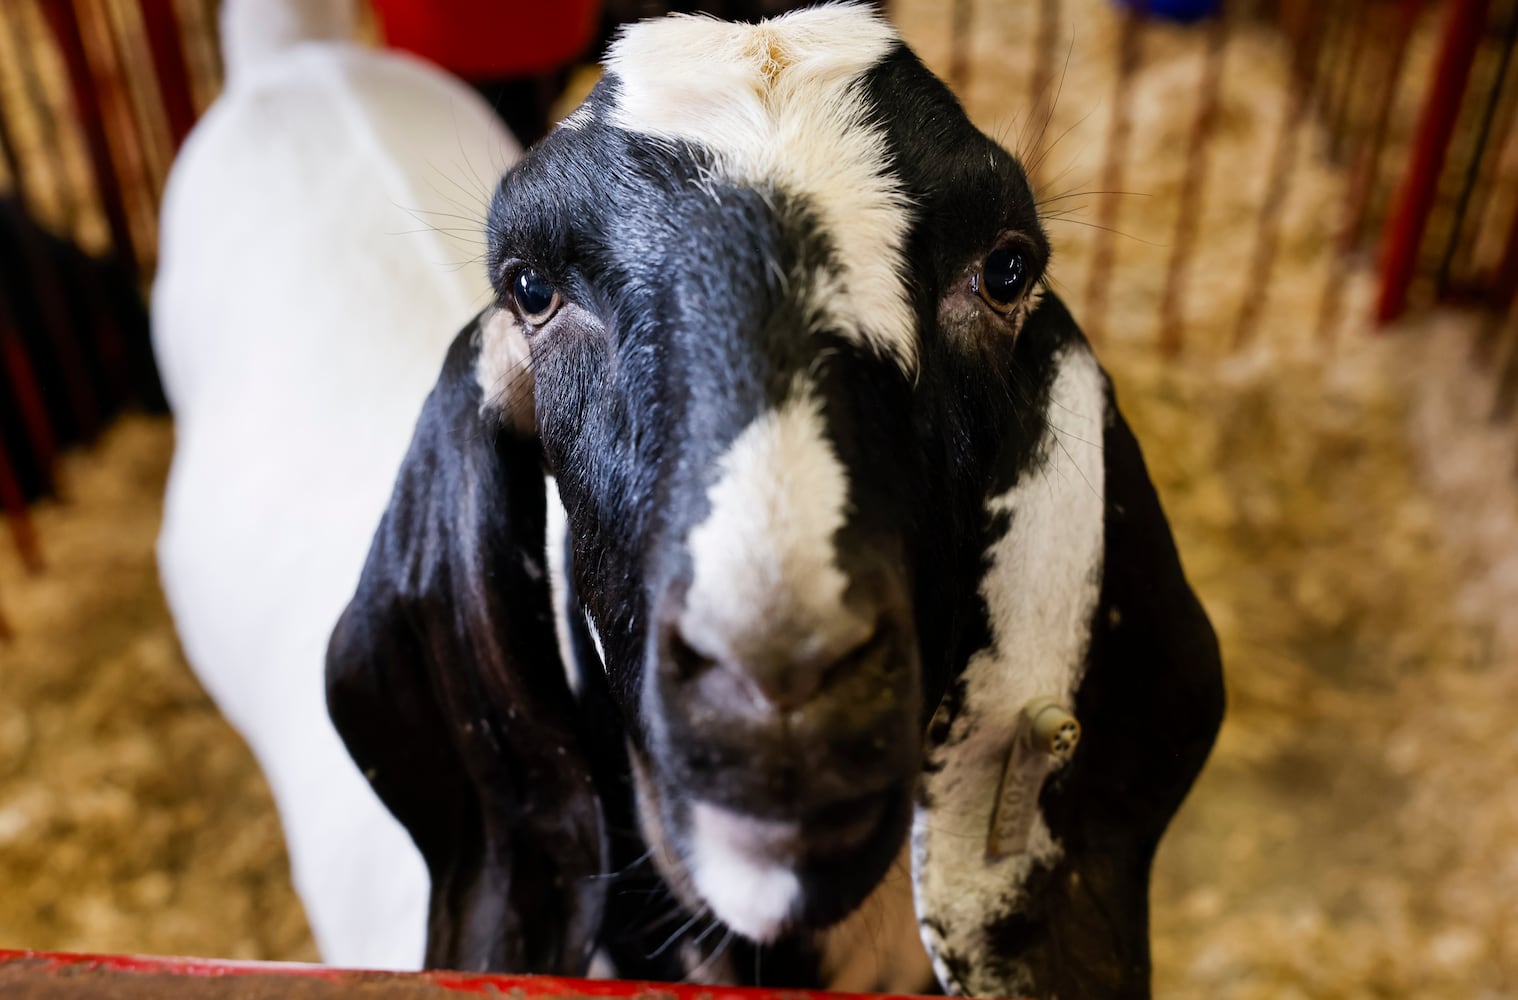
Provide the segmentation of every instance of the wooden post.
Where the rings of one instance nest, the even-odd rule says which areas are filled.
[[[1193,123],[1170,260],[1160,313],[1161,323],[1159,342],[1161,353],[1167,356],[1177,356],[1183,349],[1185,332],[1181,293],[1196,241],[1206,179],[1206,154],[1215,129],[1221,98],[1222,72],[1228,36],[1228,14],[1225,6],[1215,16],[1208,30],[1207,44],[1198,94],[1197,114]]]
[[[1367,0],[1354,0],[1346,17],[1348,25],[1347,54],[1340,62],[1340,72],[1335,76],[1332,87],[1324,106],[1324,117],[1329,130],[1329,157],[1336,162],[1341,159],[1345,145],[1345,135],[1354,120],[1350,110],[1354,107],[1363,52],[1367,41],[1366,22],[1368,18]]]
[[[1395,200],[1380,252],[1380,287],[1374,319],[1384,326],[1399,317],[1406,307],[1409,286],[1415,277],[1420,246],[1436,199],[1438,184],[1470,75],[1471,66],[1485,23],[1490,0],[1451,0],[1433,83],[1423,108],[1407,170]]]
[[[38,573],[44,568],[44,561],[35,530],[29,516],[27,504],[4,444],[0,441],[0,509],[6,518],[13,541],[23,564],[29,572]]]
[[[1309,103],[1314,87],[1323,8],[1315,3],[1306,12],[1299,37],[1295,40],[1296,56],[1288,100],[1273,154],[1267,186],[1259,217],[1255,248],[1234,336],[1234,348],[1243,347],[1252,340],[1268,290],[1278,248],[1280,226],[1296,160],[1299,136],[1305,124]]]
[[[1055,96],[1050,92],[1053,85],[1053,67],[1060,25],[1059,0],[1039,0],[1037,25],[1034,35],[1033,63],[1029,89],[1030,129],[1037,123],[1038,131],[1036,141],[1041,144],[1051,122],[1055,109]],[[1028,150],[1018,149],[1018,155],[1030,155],[1032,162],[1025,162],[1024,167],[1029,173],[1029,181],[1037,193],[1039,188],[1038,177],[1043,171],[1046,150],[1040,149]]]
[[[1441,258],[1436,280],[1437,293],[1443,296],[1451,289],[1451,275],[1461,236],[1485,155],[1492,137],[1504,87],[1511,66],[1514,48],[1518,43],[1518,4],[1515,4],[1499,41],[1498,63],[1487,101],[1483,109],[1469,163],[1455,205],[1449,238]]]
[[[11,395],[19,412],[26,443],[48,486],[55,485],[54,473],[58,449],[56,436],[40,391],[35,371],[17,328],[14,312],[7,300],[5,287],[0,283],[0,371],[4,374],[3,384]]]
[[[948,76],[950,87],[961,100],[966,97],[970,79],[970,57],[969,53],[972,11],[972,0],[952,0],[950,28],[951,32]]]
[[[1101,340],[1105,333],[1108,294],[1113,270],[1113,241],[1119,192],[1121,188],[1131,122],[1129,103],[1133,79],[1141,58],[1142,26],[1148,10],[1148,0],[1135,0],[1131,7],[1124,9],[1119,47],[1119,59],[1114,92],[1113,116],[1109,126],[1102,179],[1101,211],[1087,290],[1088,317],[1085,326],[1093,340]]]

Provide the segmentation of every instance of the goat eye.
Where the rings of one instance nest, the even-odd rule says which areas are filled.
[[[512,297],[523,320],[534,325],[546,322],[560,307],[562,300],[556,288],[532,268],[523,268],[512,283]]]
[[[1015,249],[1001,248],[988,255],[974,281],[975,289],[990,306],[1000,312],[1006,312],[1014,306],[1024,292],[1027,281],[1027,268],[1022,254]]]

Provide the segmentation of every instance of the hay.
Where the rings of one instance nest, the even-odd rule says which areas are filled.
[[[134,417],[119,422],[93,453],[71,455],[64,468],[70,502],[44,504],[35,511],[49,563],[46,574],[27,579],[9,546],[0,546],[0,596],[19,636],[0,648],[0,945],[51,949],[296,959],[316,957],[292,888],[273,802],[251,756],[197,684],[182,658],[158,583],[153,554],[172,434],[166,421]]]

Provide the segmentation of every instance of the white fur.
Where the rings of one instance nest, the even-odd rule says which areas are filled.
[[[917,811],[912,835],[917,912],[945,930],[942,939],[924,923],[924,941],[930,953],[953,952],[972,970],[988,969],[988,943],[977,934],[989,919],[1016,906],[1023,883],[1035,864],[1053,862],[1061,851],[1036,807],[1026,814],[1025,850],[995,858],[988,856],[987,841],[1000,778],[1024,705],[1043,695],[1069,703],[1080,681],[1100,586],[1104,545],[1104,472],[1102,443],[1106,403],[1103,377],[1095,360],[1084,347],[1069,347],[1056,360],[1057,372],[1046,414],[1049,425],[1038,447],[1047,464],[987,504],[988,513],[1011,513],[1010,529],[992,548],[981,591],[990,612],[993,644],[973,655],[964,673],[965,697],[945,746],[932,754],[923,782],[932,806]],[[957,992],[977,994],[1005,983],[954,982],[939,963],[940,981]],[[1026,755],[1030,766],[1048,768],[1045,755]]]
[[[762,190],[776,189],[807,198],[832,242],[843,274],[836,281],[824,275],[793,275],[807,282],[811,312],[833,331],[895,359],[908,373],[916,369],[917,349],[914,315],[904,280],[904,243],[912,218],[908,199],[890,173],[884,132],[869,122],[870,110],[857,84],[860,76],[889,54],[900,39],[884,20],[863,6],[831,5],[789,14],[755,25],[733,24],[695,17],[666,18],[629,27],[609,51],[606,66],[622,85],[611,120],[620,127],[666,140],[696,144],[712,153],[721,179]]]
[[[791,651],[796,661],[827,657],[830,652],[842,652],[867,636],[868,626],[846,612],[843,602],[847,579],[836,564],[834,536],[847,517],[847,474],[826,437],[820,403],[806,386],[799,386],[782,406],[762,413],[738,436],[718,463],[717,480],[709,490],[710,513],[687,537],[693,574],[680,620],[682,635],[695,650],[720,663],[750,663],[778,633],[803,637],[812,645]]]
[[[222,0],[220,12],[220,29],[223,59],[228,77],[235,78],[250,71],[259,64],[279,57],[293,44],[310,41],[347,41],[353,37],[356,25],[356,0],[298,0],[294,3],[275,0]]]
[[[771,941],[783,931],[799,899],[801,889],[798,877],[787,865],[766,859],[752,848],[752,842],[767,835],[794,835],[794,824],[759,820],[755,817],[737,814],[700,801],[690,807],[690,873],[694,886],[716,915],[726,924],[740,934],[759,942]]]
[[[577,131],[592,121],[594,117],[593,110],[588,104],[583,104],[557,122],[557,127],[570,131]]]
[[[604,671],[606,667],[606,656],[600,632],[588,610],[584,614],[587,629]]]
[[[172,171],[162,213],[162,254],[152,302],[154,345],[176,417],[176,449],[159,546],[161,575],[188,658],[207,689],[250,745],[267,775],[285,826],[294,877],[325,960],[345,965],[414,968],[422,957],[429,881],[418,852],[352,763],[326,715],[323,676],[327,636],[354,588],[420,409],[451,338],[487,298],[483,268],[456,266],[479,255],[479,244],[430,230],[417,212],[482,212],[487,182],[518,150],[474,92],[417,61],[342,44],[281,45],[307,35],[266,32],[227,38],[228,53],[256,51],[195,130]],[[245,17],[296,25],[317,7],[269,0],[233,0],[224,21],[234,34]]]
[[[566,557],[567,517],[559,494],[555,476],[545,476],[546,506],[545,542],[554,625],[562,665],[570,691],[578,697],[580,690],[580,680],[572,643],[572,625],[567,597]]]
[[[523,434],[536,434],[536,419],[534,405],[534,375],[530,363],[530,349],[525,333],[513,313],[506,309],[496,308],[481,319],[480,349],[476,362],[475,377],[481,388],[481,411],[494,414]]]

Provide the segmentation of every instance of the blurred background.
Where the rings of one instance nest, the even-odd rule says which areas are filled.
[[[982,128],[1023,157],[1055,244],[1054,283],[1093,339],[1143,445],[1191,577],[1221,634],[1231,710],[1210,764],[1162,846],[1153,893],[1156,991],[1165,997],[1518,996],[1518,158],[1518,0],[952,0],[894,0],[885,9],[920,55],[952,85]],[[154,270],[156,205],[175,149],[218,92],[213,0],[2,0],[0,33],[0,496],[10,535],[0,539],[0,946],[295,960],[317,957],[289,879],[277,815],[251,756],[202,691],[181,657],[152,556],[174,431],[154,376],[143,301]],[[365,41],[410,49],[472,80],[527,143],[573,105],[615,24],[670,9],[658,3],[372,2],[365,12]],[[727,17],[774,13],[787,3],[699,4]]]

